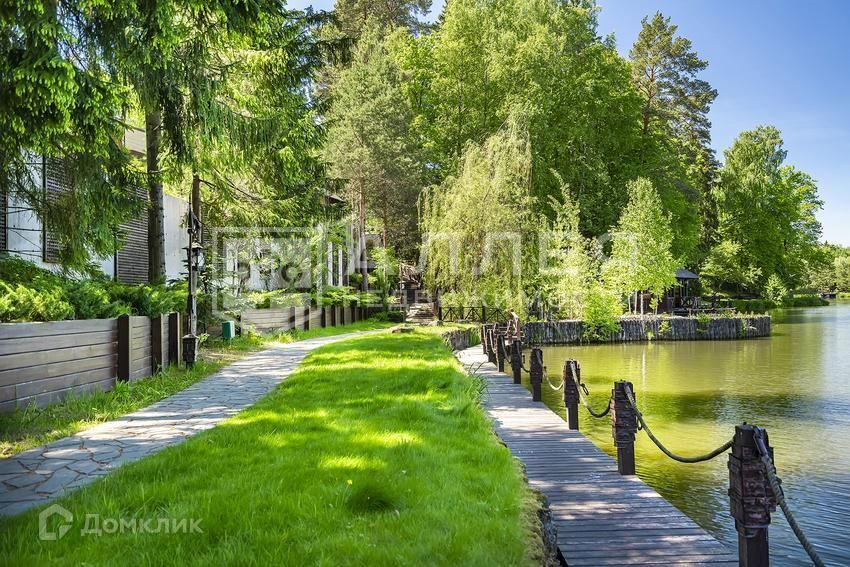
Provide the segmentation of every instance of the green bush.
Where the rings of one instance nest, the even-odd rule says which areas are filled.
[[[72,318],[74,314],[74,307],[63,299],[61,288],[46,289],[42,291],[26,287],[20,284],[9,285],[0,281],[0,322],[16,322],[60,320]]]
[[[0,322],[43,321],[71,319],[111,318],[123,314],[154,316],[164,313],[185,310],[187,290],[186,284],[166,285],[126,285],[110,281],[104,277],[77,280],[66,274],[55,273],[41,268],[30,262],[16,257],[2,256],[0,263]]]
[[[800,295],[789,298],[783,301],[782,306],[785,307],[805,307],[824,306],[829,305],[829,301],[822,298],[818,295],[811,294],[807,295]]]
[[[598,287],[588,292],[583,310],[583,339],[591,342],[608,340],[611,335],[620,331],[619,317],[622,312],[622,307],[619,299],[616,295]]]
[[[405,313],[401,311],[382,311],[372,316],[371,319],[376,321],[383,322],[390,322],[403,323],[405,320]]]

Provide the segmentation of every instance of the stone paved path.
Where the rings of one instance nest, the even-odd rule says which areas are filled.
[[[365,333],[352,333],[280,345],[237,361],[208,378],[172,396],[141,410],[93,427],[73,436],[0,460],[0,515],[14,515],[36,506],[47,503],[81,486],[91,483],[122,464],[138,460],[214,426],[257,402],[289,376],[308,353],[321,346]]]

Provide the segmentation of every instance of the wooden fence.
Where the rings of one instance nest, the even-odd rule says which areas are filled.
[[[701,319],[697,317],[624,317],[620,319],[620,330],[608,337],[607,342],[632,342],[652,340],[723,340],[765,337],[770,336],[771,328],[771,317],[766,315],[750,316],[716,317]],[[578,343],[582,341],[584,329],[582,321],[570,320],[568,321],[536,322],[526,323],[523,328],[524,340],[531,344],[561,344]]]
[[[110,390],[118,380],[129,381],[154,374],[158,369],[179,362],[181,350],[180,316],[178,312],[153,318],[124,316],[115,319],[75,320],[40,323],[16,323],[0,324],[0,411],[7,411],[33,403],[40,406],[64,399],[67,395]]]
[[[366,319],[384,309],[379,306],[318,306],[312,305],[282,308],[252,309],[242,311],[240,321],[242,328],[250,328],[259,332],[295,330],[307,330],[315,328],[333,327],[347,325]]]

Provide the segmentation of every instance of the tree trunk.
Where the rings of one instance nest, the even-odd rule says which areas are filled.
[[[146,112],[145,120],[146,134],[146,158],[149,195],[148,224],[148,279],[152,282],[162,281],[165,277],[164,236],[164,202],[163,189],[159,167],[159,156],[161,140],[161,113],[157,110]]]
[[[358,231],[360,243],[359,248],[360,252],[359,257],[360,264],[359,267],[362,278],[361,285],[361,291],[368,291],[368,262],[366,244],[366,231],[365,227],[366,221],[366,213],[365,190],[363,179],[359,181],[358,210]]]

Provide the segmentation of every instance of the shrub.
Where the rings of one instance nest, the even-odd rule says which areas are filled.
[[[0,322],[43,321],[70,319],[111,318],[123,314],[154,316],[173,311],[184,311],[186,303],[186,284],[166,285],[125,285],[110,281],[103,276],[80,281],[63,274],[56,273],[40,268],[34,264],[16,257],[0,256],[0,291]]]
[[[587,293],[583,310],[583,339],[591,342],[596,341],[606,340],[613,334],[620,330],[619,316],[622,312],[622,304],[616,295],[600,287],[596,286]]]
[[[74,307],[63,299],[61,288],[48,289],[41,291],[18,284],[12,286],[0,281],[0,322],[19,322],[61,320],[71,318],[74,314]]]
[[[767,281],[764,290],[764,295],[767,300],[776,303],[781,303],[788,295],[788,291],[781,279],[777,274],[772,274]]]
[[[405,320],[405,313],[401,311],[383,311],[377,313],[371,317],[372,320],[384,322],[392,322],[403,323]]]

